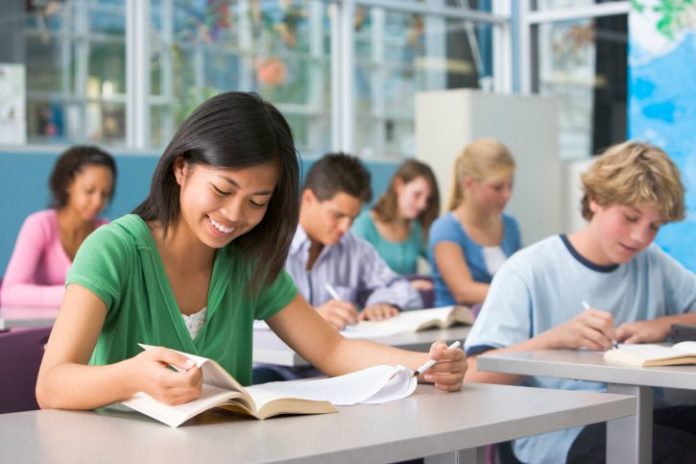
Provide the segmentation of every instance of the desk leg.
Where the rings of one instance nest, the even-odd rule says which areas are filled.
[[[607,464],[627,463],[650,464],[652,459],[652,431],[653,409],[653,393],[650,387],[615,384],[608,384],[608,392],[617,394],[632,395],[636,397],[637,405],[636,415],[608,421],[607,426]]]
[[[475,448],[455,451],[426,457],[423,464],[485,464],[485,447]]]

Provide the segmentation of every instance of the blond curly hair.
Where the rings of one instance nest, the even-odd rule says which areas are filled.
[[[610,147],[593,163],[589,170],[581,175],[583,194],[581,205],[582,216],[588,221],[592,219],[593,213],[590,208],[590,199],[602,206],[617,204],[634,206],[641,205],[648,205],[657,209],[666,222],[679,221],[685,217],[684,190],[679,170],[666,153],[659,148],[646,142],[628,141]]]

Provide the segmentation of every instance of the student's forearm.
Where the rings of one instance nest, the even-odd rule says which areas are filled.
[[[658,338],[662,341],[666,340],[670,334],[672,324],[681,324],[696,325],[696,311],[691,313],[679,314],[678,315],[659,317],[651,322],[655,324],[659,327],[660,336]]]
[[[696,324],[696,307],[691,312],[672,316],[666,316],[659,319],[663,320],[670,325],[678,323],[681,324]]]
[[[137,391],[130,375],[129,360],[103,366],[94,366],[71,363],[63,363],[52,367],[38,378],[36,390],[37,400],[41,408],[78,409],[92,409],[127,399]]]
[[[519,384],[524,377],[519,375],[482,371],[478,370],[477,363],[478,356],[467,358],[468,364],[468,368],[465,377],[465,382],[469,383],[473,382],[478,383],[502,384],[513,385]]]
[[[333,352],[322,357],[321,361],[314,365],[330,376],[340,375],[378,364],[387,364],[391,365],[400,364],[410,368],[415,369],[429,359],[427,352],[414,352],[400,349],[364,340],[342,339],[336,346]]]
[[[470,305],[472,304],[481,303],[484,301],[488,291],[489,285],[471,280],[459,283],[458,286],[452,289],[452,293],[456,302],[460,304]]]
[[[626,343],[652,343],[663,342],[669,337],[672,324],[696,324],[696,313],[681,314],[661,317],[653,319],[630,322],[625,323],[619,326],[616,330],[616,337],[619,342]]]
[[[520,383],[524,377],[520,375],[481,371],[477,368],[477,361],[479,356],[473,356],[468,358],[468,362],[469,366],[465,378],[465,382],[508,384],[512,385]],[[521,343],[498,349],[491,350],[485,353],[517,352],[541,350],[551,348],[549,341],[544,333],[538,336]]]

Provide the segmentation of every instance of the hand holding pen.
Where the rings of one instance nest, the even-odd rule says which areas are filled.
[[[325,289],[334,300],[341,301],[342,299],[338,293],[329,282],[325,284]]]
[[[423,380],[434,383],[436,388],[447,391],[457,391],[461,388],[467,367],[466,359],[463,351],[458,348],[461,344],[458,340],[444,349],[445,345],[441,342],[436,342],[431,346],[430,353],[430,359],[415,370],[412,375],[415,377],[422,375]]]
[[[342,299],[335,289],[327,282],[324,287],[332,299],[324,303],[316,308],[320,315],[329,322],[332,326],[338,330],[342,330],[347,325],[352,325],[358,323],[358,314],[357,310],[353,304]]]
[[[616,338],[613,316],[610,312],[592,308],[587,303],[583,302],[584,311],[580,311],[571,319],[556,325],[539,336],[536,349],[585,349],[599,351],[611,349]]]
[[[612,345],[613,349],[619,349],[619,347],[618,342],[614,339],[616,338],[612,338]],[[585,301],[582,301],[582,305],[585,310],[587,310],[591,309],[590,305]]]

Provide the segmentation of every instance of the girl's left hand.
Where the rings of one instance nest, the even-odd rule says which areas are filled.
[[[431,346],[429,353],[430,359],[439,361],[421,376],[424,381],[431,383],[437,388],[444,391],[458,391],[462,388],[463,381],[467,368],[467,363],[464,351],[460,348],[448,349],[446,344],[440,341],[436,341]]]

